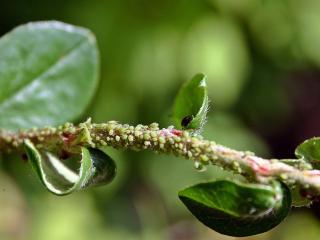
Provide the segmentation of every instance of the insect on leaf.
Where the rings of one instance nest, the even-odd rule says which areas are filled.
[[[189,129],[197,131],[201,130],[204,125],[206,121],[207,114],[209,102],[207,91],[206,76],[202,74],[197,74],[190,80],[183,85],[180,90],[175,100],[173,110],[173,118],[176,126],[183,129]]]

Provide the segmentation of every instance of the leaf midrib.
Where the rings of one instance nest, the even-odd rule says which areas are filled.
[[[44,75],[48,72],[55,68],[56,65],[63,61],[71,55],[74,51],[76,49],[82,45],[83,44],[87,42],[86,40],[88,39],[84,38],[77,42],[65,52],[65,54],[61,57],[57,58],[49,68],[47,68],[35,77],[29,81],[25,84],[24,84],[15,91],[10,95],[6,98],[3,99],[3,101],[0,101],[0,109],[6,106],[6,104],[20,94],[32,84],[38,80],[41,80]]]

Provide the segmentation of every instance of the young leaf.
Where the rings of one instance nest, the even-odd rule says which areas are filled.
[[[173,111],[173,118],[176,126],[183,129],[187,129],[200,130],[206,122],[206,117],[208,109],[209,102],[207,92],[206,80],[206,76],[202,74],[197,74],[189,81],[184,84],[180,90],[175,100]]]
[[[106,184],[112,181],[116,173],[116,166],[114,162],[110,157],[100,150],[81,147],[81,153],[72,156],[68,159],[64,160],[65,163],[54,154],[47,151],[38,151],[30,140],[26,140],[24,144],[29,161],[32,167],[45,187],[51,192],[57,195],[66,195],[78,190],[86,188],[90,186]],[[68,161],[76,161],[80,164],[80,168],[77,172],[66,165]]]
[[[310,163],[314,168],[319,169],[320,169],[320,137],[315,137],[305,141],[298,146],[295,151],[295,155],[299,158],[301,158],[305,161]]]
[[[89,30],[82,28],[55,21],[48,21],[44,22],[39,22],[29,23],[16,28],[12,31],[3,36],[0,40],[0,54],[1,58],[0,65],[0,128],[15,130],[23,128],[40,127],[48,125],[57,125],[76,118],[80,116],[92,98],[98,82],[98,75],[99,65],[98,52],[95,39],[93,35]]]
[[[182,201],[195,217],[208,227],[222,234],[233,236],[246,236],[258,234],[269,230],[279,224],[287,215],[291,206],[291,198],[289,190],[284,184],[275,182],[273,186],[239,183],[224,180],[206,183],[202,183],[188,188],[179,192],[179,197]]]

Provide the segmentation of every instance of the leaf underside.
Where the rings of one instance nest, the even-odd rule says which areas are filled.
[[[110,157],[100,150],[91,148],[82,147],[80,154],[74,154],[67,159],[61,160],[57,154],[58,153],[52,153],[44,150],[38,151],[31,141],[26,140],[24,144],[29,161],[34,171],[44,186],[52,193],[58,195],[66,195],[76,191],[81,190],[90,186],[102,185],[107,184],[112,181],[116,173],[116,166],[114,162]],[[66,165],[72,161],[75,162],[75,166],[71,167]]]

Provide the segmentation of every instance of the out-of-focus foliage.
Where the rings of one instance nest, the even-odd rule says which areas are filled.
[[[249,64],[248,51],[245,45],[243,33],[240,31],[240,27],[231,19],[224,17],[219,17],[214,15],[202,17],[192,24],[190,31],[186,35],[186,39],[183,40],[182,55],[182,70],[184,78],[193,73],[199,71],[205,73],[208,77],[208,86],[210,94],[214,97],[214,104],[218,107],[230,107],[237,99],[243,86],[247,76]]]
[[[2,35],[16,26],[29,21],[54,19],[90,28],[96,35],[101,53],[101,81],[94,99],[84,116],[91,116],[96,123],[112,119],[133,124],[159,121],[164,126],[171,124],[171,106],[178,89],[182,83],[199,71],[207,75],[208,94],[211,100],[211,109],[204,132],[205,137],[237,149],[253,151],[260,155],[286,158],[293,157],[295,147],[305,139],[320,134],[320,44],[320,2],[315,0],[244,0],[240,1],[226,0],[171,1],[125,0],[97,0],[43,1],[14,0],[1,4],[0,31]],[[117,162],[119,173],[114,182],[104,188],[94,189],[63,198],[52,196],[41,188],[25,163],[18,159],[2,159],[1,186],[2,193],[0,197],[1,207],[0,235],[1,239],[143,239],[151,240],[164,239],[230,239],[205,228],[190,215],[180,203],[177,194],[179,189],[203,180],[212,180],[226,175],[220,169],[211,167],[205,172],[194,171],[192,162],[172,157],[143,153],[113,151],[107,148],[106,150]],[[310,209],[295,211],[273,231],[249,239],[319,239],[319,207],[314,206]],[[232,179],[238,176],[227,175]]]

